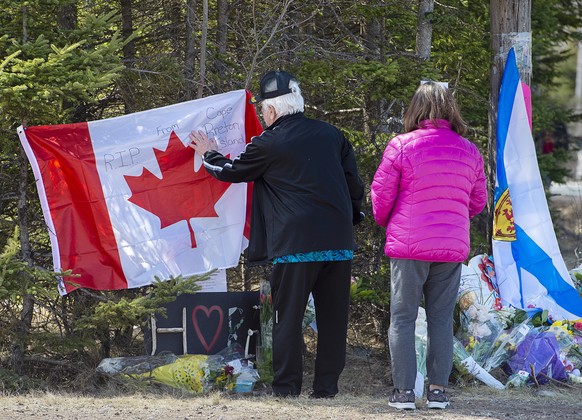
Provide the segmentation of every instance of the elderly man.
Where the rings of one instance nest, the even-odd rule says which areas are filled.
[[[277,396],[298,396],[301,392],[303,372],[302,349],[302,321],[309,295],[313,292],[318,332],[318,340],[312,398],[331,398],[338,393],[338,380],[345,364],[345,358],[351,266],[354,248],[353,226],[361,220],[360,206],[364,195],[364,188],[358,173],[353,149],[340,130],[327,123],[304,116],[304,101],[297,80],[286,71],[271,71],[263,76],[260,82],[260,97],[254,97],[251,101],[261,106],[261,112],[267,128],[260,136],[254,137],[240,156],[232,160],[220,154],[215,139],[208,139],[204,132],[194,131],[190,134],[191,146],[202,156],[206,170],[219,180],[227,182],[254,182],[250,241],[248,251],[249,262],[270,262],[274,264],[270,281],[273,298],[273,393]]]

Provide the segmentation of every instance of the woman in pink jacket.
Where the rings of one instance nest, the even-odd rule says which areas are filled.
[[[405,133],[394,138],[387,145],[371,186],[371,197],[375,221],[386,229],[385,254],[390,257],[391,275],[391,291],[389,341],[394,389],[388,405],[401,409],[416,409],[414,389],[416,374],[415,338],[415,320],[423,297],[428,322],[427,365],[428,388],[426,405],[430,408],[445,408],[450,403],[445,390],[452,367],[453,347],[453,312],[459,287],[462,262],[467,259],[470,248],[470,219],[482,211],[487,201],[487,190],[483,160],[476,146],[463,137],[466,127],[453,97],[449,90],[434,82],[428,82],[418,87],[404,116]]]

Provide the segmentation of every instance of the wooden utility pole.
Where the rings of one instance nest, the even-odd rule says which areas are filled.
[[[497,112],[500,84],[508,52],[513,47],[515,51],[517,63],[520,73],[521,81],[530,86],[532,68],[531,63],[531,0],[490,0],[490,29],[491,35],[492,63],[490,71],[490,100],[489,123],[488,171],[489,191],[493,191],[496,175],[496,143]],[[493,215],[493,194],[490,194],[488,203],[487,234],[489,246],[491,253],[491,246]]]

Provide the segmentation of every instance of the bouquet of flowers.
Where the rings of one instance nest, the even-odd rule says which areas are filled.
[[[578,344],[582,341],[582,320],[570,321],[557,320],[550,325],[543,325],[530,329],[526,337],[513,351],[511,357],[507,362],[506,369],[510,376],[507,385],[516,386],[521,386],[535,382],[540,384],[548,382],[548,378],[556,380],[564,380],[568,379],[574,382],[582,383],[580,372],[582,365],[582,352]]]
[[[572,379],[581,377],[582,361],[582,319],[571,321],[556,321],[547,329],[554,334],[560,346],[560,358],[565,367],[566,371],[570,377]]]
[[[495,344],[501,336],[504,326],[496,316],[495,310],[485,302],[473,291],[468,291],[462,295],[459,301],[459,310],[461,321],[461,326],[457,335],[475,361],[481,365],[485,363],[488,357],[494,350]]]
[[[213,390],[244,392],[250,391],[260,376],[249,359],[245,358],[242,347],[239,343],[234,342],[215,355],[188,354],[177,356],[170,354],[159,356],[145,356],[138,358],[128,358],[127,362],[120,358],[110,361],[106,358],[100,365],[99,371],[109,374],[120,375],[124,378],[166,385],[198,394]]]
[[[494,388],[503,389],[506,387],[491,375],[479,364],[468,353],[463,345],[458,339],[454,337],[453,356],[453,360],[454,364],[458,369],[466,371],[471,375],[475,377],[487,385]]]
[[[205,374],[204,380],[207,385],[207,388],[221,390],[223,389],[228,391],[233,390],[236,384],[236,380],[235,369],[232,365],[219,363],[211,365],[207,364],[204,366]]]
[[[271,382],[274,375],[272,365],[272,340],[273,318],[273,307],[271,290],[269,281],[261,281],[259,294],[260,324],[260,344],[257,348],[257,366],[261,377],[264,382]]]
[[[483,366],[486,371],[490,371],[495,368],[500,366],[507,361],[518,345],[522,342],[533,327],[529,318],[520,324],[509,330],[503,330],[496,338],[490,350],[484,358]]]
[[[179,356],[172,362],[163,366],[159,366],[148,372],[137,375],[131,375],[135,379],[142,379],[156,383],[163,384],[195,393],[201,393],[209,390],[205,377],[206,374],[203,365],[209,356],[203,355],[188,355]]]
[[[475,257],[469,262],[469,266],[463,266],[460,291],[457,303],[460,317],[460,327],[457,332],[457,336],[464,347],[465,351],[481,366],[487,371],[499,366],[509,357],[509,353],[527,333],[530,329],[525,324],[508,332],[507,327],[513,324],[511,320],[515,310],[501,307],[499,295],[495,287],[495,275],[492,263],[486,255]]]
[[[272,346],[273,312],[273,303],[270,283],[263,279],[260,283],[259,297],[260,323],[260,344],[257,348],[257,366],[263,382],[271,382],[273,377],[272,358]],[[315,310],[313,296],[310,294],[302,323],[302,328],[304,332],[308,326],[312,326],[316,331],[315,320]]]
[[[477,256],[470,261],[468,266],[463,266],[460,291],[457,303],[460,320],[460,326],[457,331],[454,348],[454,360],[456,366],[465,369],[482,381],[493,387],[501,388],[504,386],[487,373],[507,362],[519,344],[525,339],[532,327],[529,317],[519,324],[514,326],[515,309],[502,307],[496,287],[495,274],[492,263],[487,256]]]
[[[427,371],[426,366],[427,338],[427,328],[426,313],[424,308],[419,307],[415,327],[415,345],[417,365],[417,372],[414,391],[417,398],[421,398],[424,393],[424,384]]]
[[[271,348],[272,346],[273,311],[271,288],[268,281],[262,281],[260,285],[260,291],[259,298],[260,302],[259,306],[260,310],[260,322],[261,346]]]
[[[311,328],[317,333],[317,329],[315,319],[315,312],[314,299],[312,294],[310,294],[308,300],[302,324],[302,330],[305,332],[308,327],[313,327]]]

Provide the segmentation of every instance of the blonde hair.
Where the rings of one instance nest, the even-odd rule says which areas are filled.
[[[419,86],[412,98],[409,106],[404,115],[404,127],[406,132],[412,131],[420,127],[420,122],[424,120],[447,120],[451,125],[452,130],[460,135],[464,135],[467,130],[466,124],[462,118],[457,104],[450,90],[436,83],[429,81]]]

